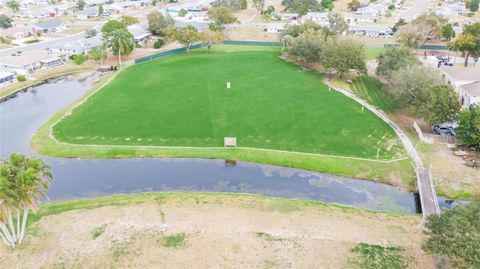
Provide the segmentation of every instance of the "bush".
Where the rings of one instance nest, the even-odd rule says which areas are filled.
[[[22,82],[26,81],[26,79],[25,75],[17,75],[17,81]]]
[[[161,47],[165,44],[165,41],[163,39],[159,39],[155,41],[153,45],[155,49],[159,49]]]
[[[178,16],[183,17],[185,17],[188,13],[188,11],[182,8],[182,10],[181,8],[178,12]]]
[[[74,55],[73,58],[74,63],[78,65],[80,65],[84,63],[85,61],[86,60],[84,55],[82,54],[77,54],[79,55]]]

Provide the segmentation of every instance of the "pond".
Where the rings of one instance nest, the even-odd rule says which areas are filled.
[[[47,193],[52,201],[117,194],[162,191],[191,191],[224,192],[259,194],[270,196],[320,201],[376,210],[387,210],[400,213],[416,213],[416,208],[413,194],[385,184],[296,169],[240,162],[233,163],[220,160],[186,159],[71,159],[40,156],[30,148],[30,140],[33,133],[45,122],[63,107],[77,99],[93,86],[97,74],[80,80],[71,76],[64,78],[53,80],[20,93],[15,97],[0,103],[0,155],[3,159],[13,152],[20,152],[30,156],[39,156],[51,165],[55,178]],[[450,207],[452,203],[440,199],[441,207]]]

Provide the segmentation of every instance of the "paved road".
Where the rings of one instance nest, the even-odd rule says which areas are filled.
[[[406,10],[402,13],[400,14],[400,18],[404,19],[405,21],[409,22],[413,20],[421,14],[426,11],[431,7],[432,7],[432,0],[416,0],[416,5]]]
[[[6,56],[19,51],[23,52],[28,51],[40,49],[45,49],[60,46],[67,43],[84,43],[86,39],[86,34],[84,32],[79,33],[67,36],[52,40],[44,41],[36,43],[33,43],[29,45],[0,50],[0,57]],[[140,9],[138,10],[134,10],[124,13],[127,15],[139,17],[143,16],[154,9]],[[92,28],[96,29],[98,32],[106,21],[102,22],[98,22],[96,26]],[[118,19],[119,15],[117,16],[112,16],[111,19]]]
[[[436,193],[428,171],[425,167],[412,142],[396,123],[389,119],[386,114],[350,92],[332,85],[327,79],[325,82],[328,86],[353,99],[360,104],[374,113],[392,127],[402,142],[407,152],[410,156],[414,163],[417,177],[417,187],[419,191],[421,201],[423,216],[425,217],[432,214],[439,214],[440,212]]]

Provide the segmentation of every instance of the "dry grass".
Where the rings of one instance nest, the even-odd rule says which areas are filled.
[[[142,196],[143,202],[119,206],[108,206],[85,210],[73,210],[43,217],[30,226],[25,244],[13,251],[0,247],[0,268],[7,268],[151,268],[340,268],[344,268],[352,256],[350,249],[360,243],[405,247],[407,255],[414,257],[412,268],[433,268],[432,259],[421,251],[420,246],[423,235],[417,223],[421,220],[416,216],[403,216],[297,201],[267,198],[248,195],[240,195],[180,193],[167,195],[158,195],[157,199],[144,199],[156,195]],[[96,231],[102,226],[102,231],[92,238],[92,232]]]

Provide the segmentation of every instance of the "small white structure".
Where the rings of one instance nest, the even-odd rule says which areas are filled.
[[[285,29],[285,24],[283,23],[269,23],[265,26],[264,30],[265,32],[270,33],[279,33]]]
[[[231,89],[231,82],[227,82],[226,84],[226,88],[229,89]]]
[[[224,147],[236,147],[237,141],[236,137],[224,137]]]
[[[14,81],[14,74],[9,72],[0,72],[0,85],[2,85],[10,83]]]
[[[64,62],[63,60],[57,57],[53,57],[51,58],[45,59],[41,61],[42,68],[47,69],[49,69],[57,67],[63,64]]]
[[[328,25],[328,13],[326,12],[308,12],[308,13],[303,16],[302,15],[301,21],[302,19],[302,23],[304,23],[307,21],[312,21],[322,26],[324,26]]]
[[[462,91],[461,101],[461,105],[465,108],[468,108],[472,106],[476,106],[480,105],[480,81],[476,81],[476,82],[471,83],[460,86],[460,90]]]

